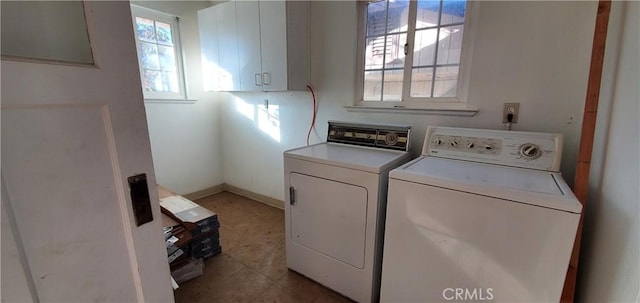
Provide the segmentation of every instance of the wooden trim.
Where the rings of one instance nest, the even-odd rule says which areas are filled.
[[[207,197],[221,192],[225,190],[225,184],[221,184],[191,193],[182,196],[191,201]]]
[[[278,208],[284,210],[284,201],[280,200],[260,194],[256,193],[236,187],[225,183],[224,186],[224,190],[225,190],[238,195],[260,202],[272,207]]]
[[[582,228],[586,206],[589,183],[589,178],[595,131],[597,111],[602,77],[605,49],[611,4],[611,0],[599,0],[598,5],[592,49],[589,76],[587,86],[585,105],[579,149],[578,160],[574,185],[574,193],[583,206],[582,212],[579,224],[561,299],[561,302],[574,302],[575,289],[578,269],[579,252],[582,234]]]

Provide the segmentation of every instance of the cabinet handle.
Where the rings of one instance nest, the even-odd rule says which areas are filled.
[[[270,73],[266,72],[264,72],[263,75],[263,84],[266,85],[270,85]]]
[[[255,76],[255,84],[256,86],[260,86],[262,85],[261,81],[262,79],[259,73],[256,73]]]
[[[293,186],[290,186],[289,191],[290,196],[289,197],[289,201],[290,205],[294,205],[295,203],[295,190]]]

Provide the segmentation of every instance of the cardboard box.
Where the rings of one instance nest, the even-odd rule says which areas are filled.
[[[178,241],[173,244],[177,246],[181,248],[182,248],[189,244],[192,239],[190,232],[185,228],[182,226],[178,225],[173,227],[172,233],[177,239],[178,237]]]
[[[183,197],[177,195],[173,195],[160,199],[160,203],[162,212],[173,219],[177,221],[189,230],[192,237],[196,237],[202,234],[206,234],[216,231],[220,227],[217,215],[216,214]]]
[[[202,258],[206,259],[217,254],[221,253],[221,247],[219,241],[219,234],[216,230],[216,232],[205,235],[191,241],[190,246],[190,256],[193,258]]]

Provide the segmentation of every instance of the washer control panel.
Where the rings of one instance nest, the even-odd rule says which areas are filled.
[[[422,154],[432,156],[486,163],[551,171],[559,171],[562,149],[563,138],[561,134],[526,132],[458,128],[457,128],[428,126]]]

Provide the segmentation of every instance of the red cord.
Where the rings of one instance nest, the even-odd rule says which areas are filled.
[[[313,114],[311,124],[309,128],[306,141],[308,147],[309,144],[310,134],[315,125],[317,111],[316,100],[315,94],[313,88],[309,85],[307,85],[307,87],[311,92],[313,99]]]

